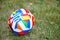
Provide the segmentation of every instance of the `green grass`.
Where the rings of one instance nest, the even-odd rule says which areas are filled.
[[[59,6],[60,2],[59,0],[0,0],[0,40],[60,40],[60,4]],[[20,8],[25,8],[31,11],[32,13],[35,17],[35,25],[29,34],[20,36],[16,35],[13,34],[10,29],[8,23],[8,19],[11,13],[16,10]]]

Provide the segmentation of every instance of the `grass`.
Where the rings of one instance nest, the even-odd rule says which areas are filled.
[[[0,40],[60,40],[60,4],[59,6],[60,2],[59,0],[0,0]],[[15,35],[11,32],[11,31],[8,24],[8,19],[11,13],[16,10],[20,8],[25,8],[31,11],[32,13],[35,17],[35,25],[29,34],[21,36]]]

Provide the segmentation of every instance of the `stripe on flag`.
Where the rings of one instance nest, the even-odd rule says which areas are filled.
[[[22,30],[21,26],[18,24],[18,29],[21,30]]]

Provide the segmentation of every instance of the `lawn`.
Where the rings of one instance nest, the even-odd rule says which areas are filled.
[[[60,40],[60,0],[0,0],[0,40]],[[9,27],[8,23],[8,19],[12,12],[20,8],[24,8],[27,9],[31,11],[35,18],[35,25],[31,31],[31,32],[26,35],[19,36],[12,33]]]

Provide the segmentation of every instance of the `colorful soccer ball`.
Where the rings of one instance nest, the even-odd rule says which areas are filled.
[[[17,10],[11,14],[11,16],[9,18],[8,23],[12,31],[16,34],[20,35],[27,34],[29,31],[30,33],[30,31],[34,25],[34,17],[31,13],[31,12],[26,9],[19,9]]]

